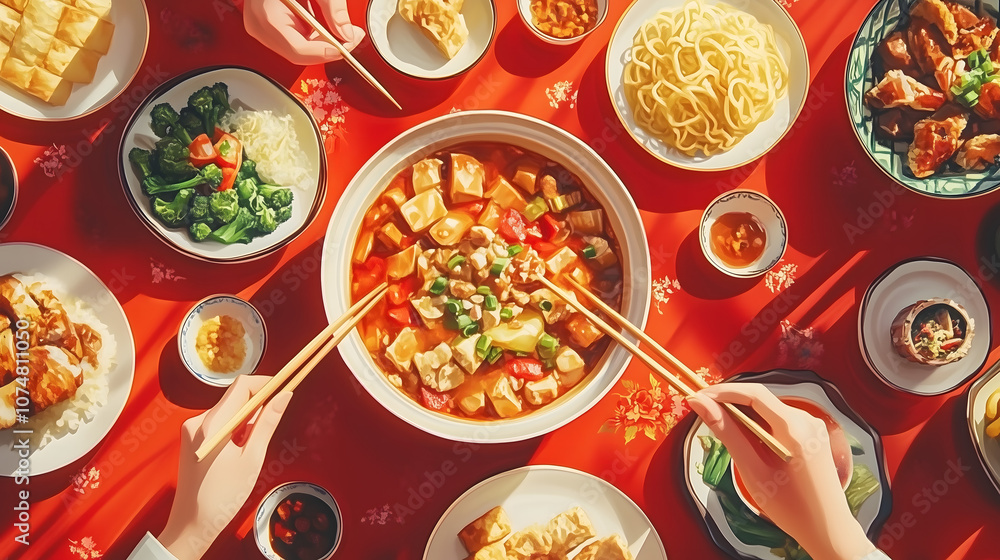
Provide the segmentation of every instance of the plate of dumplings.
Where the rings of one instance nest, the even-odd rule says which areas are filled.
[[[635,503],[617,488],[602,479],[581,471],[559,466],[533,465],[501,473],[476,485],[457,499],[443,515],[432,532],[424,552],[423,560],[533,560],[545,558],[583,560],[667,560],[665,549],[651,522]]]
[[[145,55],[149,36],[148,14],[143,0],[0,0],[0,109],[18,117],[40,121],[64,121],[88,115],[112,102],[135,78]],[[152,73],[153,88],[163,79]]]

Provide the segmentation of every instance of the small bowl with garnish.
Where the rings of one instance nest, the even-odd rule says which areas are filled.
[[[232,295],[213,295],[198,302],[186,316],[181,325],[178,336],[179,353],[184,364],[195,377],[206,384],[219,387],[228,387],[238,376],[252,374],[258,366],[264,354],[267,336],[264,321],[258,310],[247,301]]]
[[[951,299],[939,298],[932,298],[919,301],[901,310],[896,316],[891,326],[891,339],[896,352],[901,356],[912,362],[932,366],[942,366],[962,359],[968,354],[973,342],[975,323],[963,306]]]
[[[782,212],[770,198],[758,192],[746,190],[734,190],[720,196],[707,206],[700,223],[699,236],[701,249],[708,261],[716,268],[727,275],[740,278],[752,278],[763,274],[775,266],[781,259],[787,247],[787,224]]]
[[[328,491],[317,485],[306,482],[289,482],[274,488],[262,501],[258,507],[254,521],[254,539],[261,553],[269,560],[326,560],[332,557],[339,546],[343,531],[342,514],[336,501]]]
[[[518,10],[523,22],[532,33],[544,42],[559,45],[567,45],[579,42],[601,25],[607,17],[609,8],[607,0],[517,0]]]

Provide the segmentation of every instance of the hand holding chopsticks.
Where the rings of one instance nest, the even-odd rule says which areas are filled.
[[[538,280],[601,330],[639,359],[644,364],[663,378],[684,395],[690,397],[696,394],[694,390],[627,339],[616,329],[610,326],[563,289],[544,276],[539,276]],[[630,322],[577,282],[570,280],[576,289],[617,323],[651,347],[666,360],[679,369],[700,389],[708,386],[701,378]],[[785,446],[753,420],[733,405],[727,403],[726,409],[780,457],[786,461],[790,460],[791,454]]]
[[[234,430],[246,421],[263,403],[280,390],[293,391],[305,378],[353,329],[362,318],[375,307],[387,291],[387,285],[383,283],[352,306],[345,314],[325,328],[311,341],[284,367],[272,378],[216,433],[205,440],[196,452],[197,461],[202,461],[220,444],[230,437]],[[296,371],[300,371],[283,389],[282,386]]]

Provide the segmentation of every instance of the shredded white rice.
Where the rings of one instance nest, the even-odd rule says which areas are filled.
[[[83,382],[78,388],[74,397],[50,407],[30,418],[27,428],[32,430],[32,445],[36,451],[49,443],[70,434],[76,433],[82,425],[93,420],[98,410],[107,403],[109,392],[109,373],[114,366],[117,343],[107,326],[96,316],[91,308],[78,299],[69,297],[63,287],[51,278],[43,275],[28,275],[14,274],[26,286],[40,282],[46,290],[51,290],[66,310],[72,322],[88,324],[101,338],[102,346],[97,356],[98,367],[95,368],[85,361],[81,362]]]
[[[272,184],[294,187],[301,190],[307,190],[316,180],[309,172],[309,162],[304,152],[300,147],[291,115],[277,116],[268,110],[256,111],[237,109],[225,118],[223,126],[242,142],[247,156],[256,162],[256,169],[261,178]]]

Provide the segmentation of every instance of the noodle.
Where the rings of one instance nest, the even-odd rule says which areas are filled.
[[[773,29],[750,15],[723,4],[709,6],[698,0],[690,0],[678,11],[663,10],[642,25],[636,34],[631,52],[631,61],[626,64],[624,74],[624,90],[636,122],[645,130],[687,155],[694,156],[701,150],[707,156],[730,149],[774,113],[776,102],[788,93],[788,69],[776,46]]]

